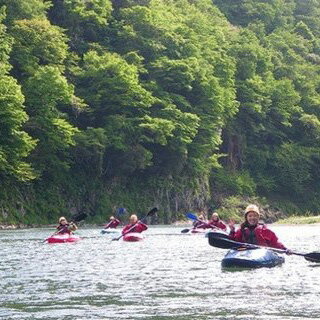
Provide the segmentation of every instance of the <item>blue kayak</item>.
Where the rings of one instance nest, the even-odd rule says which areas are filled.
[[[283,257],[270,250],[262,248],[250,249],[246,249],[241,248],[237,249],[233,249],[228,252],[225,256],[222,261],[222,268],[257,268],[266,267],[270,268],[282,264],[285,260]]]

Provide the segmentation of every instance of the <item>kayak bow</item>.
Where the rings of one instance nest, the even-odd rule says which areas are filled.
[[[61,243],[72,242],[76,242],[80,240],[81,238],[72,234],[55,234],[57,235],[53,235],[46,239],[47,242],[50,243]]]
[[[223,268],[260,268],[265,267],[269,268],[274,267],[283,263],[284,263],[285,259],[274,252],[270,250],[261,248],[253,249],[248,249],[244,248],[244,249],[239,248],[237,249],[233,249],[228,252],[222,260],[221,264]]]
[[[144,239],[144,237],[141,233],[131,232],[126,234],[123,237],[123,241],[131,242],[135,242],[140,241]]]

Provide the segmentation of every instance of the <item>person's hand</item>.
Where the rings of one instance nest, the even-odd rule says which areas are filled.
[[[78,228],[76,226],[72,221],[69,225],[68,229],[71,231],[74,231]]]

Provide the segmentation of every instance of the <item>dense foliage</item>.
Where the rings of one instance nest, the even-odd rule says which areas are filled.
[[[229,197],[260,197],[289,211],[320,211],[320,1],[292,0],[6,0],[0,0],[0,175],[2,183],[0,194],[0,221],[31,222],[52,222],[58,215],[85,210],[100,221],[121,205],[141,214],[156,204],[161,208],[160,221],[170,222],[186,210],[222,206]]]

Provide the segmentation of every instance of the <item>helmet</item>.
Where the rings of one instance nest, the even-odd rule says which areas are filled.
[[[258,214],[260,217],[260,212],[258,206],[254,204],[250,204],[246,207],[245,212],[245,218],[249,212],[254,212]]]
[[[60,222],[64,220],[67,221],[65,217],[60,217],[59,219],[59,223],[62,223]]]

